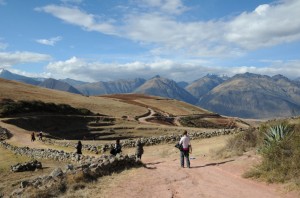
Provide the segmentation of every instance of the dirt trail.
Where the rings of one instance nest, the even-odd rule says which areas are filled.
[[[179,159],[175,158],[169,158],[167,159],[146,159],[145,161],[148,168],[142,168],[137,170],[113,186],[113,190],[107,193],[107,197],[114,197],[120,195],[124,198],[133,198],[142,197],[146,198],[150,197],[173,198],[199,197],[204,198],[242,198],[252,198],[256,197],[267,198],[281,198],[279,197],[294,198],[300,196],[295,193],[291,193],[287,194],[280,191],[280,187],[276,185],[268,185],[264,183],[254,181],[249,179],[245,179],[241,177],[243,166],[254,159],[249,158],[249,159],[226,160],[220,163],[220,164],[207,161],[203,158],[191,160],[192,167],[190,169],[186,168],[181,168],[179,165]]]
[[[0,126],[9,130],[13,135],[14,136],[8,140],[5,141],[16,146],[27,146],[33,148],[48,148],[48,146],[39,141],[37,135],[39,134],[35,130],[36,140],[37,141],[31,142],[31,133],[34,131],[30,132],[20,128],[13,125],[7,124],[3,122],[0,119]]]
[[[155,112],[153,109],[149,108],[147,109],[150,111],[150,115],[143,117],[141,117],[137,120],[141,123],[149,124],[153,124],[155,123],[148,122],[146,119],[152,118],[154,116]]]
[[[285,193],[282,186],[278,185],[269,185],[263,182],[260,182],[249,179],[245,179],[241,176],[249,167],[258,162],[257,156],[250,154],[228,160],[218,161],[212,160],[207,157],[208,151],[212,148],[220,147],[224,142],[225,137],[216,137],[192,142],[194,152],[191,156],[191,168],[181,168],[179,164],[179,151],[172,145],[164,145],[145,147],[145,153],[143,160],[147,167],[135,169],[120,177],[106,188],[103,193],[99,194],[99,189],[89,189],[90,193],[95,197],[101,197],[144,198],[152,197],[167,198],[184,198],[188,197],[193,198],[228,198],[252,198],[256,197],[267,198],[293,198],[300,197],[299,192],[293,192]],[[30,133],[17,127],[4,123],[0,121],[0,126],[4,127],[13,132],[13,136],[8,142],[14,145],[21,146],[27,146],[35,148],[47,148],[48,146],[38,141],[30,142]],[[134,149],[124,149],[124,152],[132,153]],[[118,175],[113,176],[118,178]]]

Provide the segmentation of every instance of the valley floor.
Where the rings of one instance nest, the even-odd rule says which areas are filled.
[[[251,198],[255,197],[272,198],[291,198],[300,197],[300,193],[296,191],[290,192],[286,192],[285,188],[281,185],[275,184],[267,184],[261,181],[242,178],[242,174],[251,167],[259,162],[259,157],[252,152],[247,153],[242,156],[234,158],[222,160],[215,160],[210,156],[211,151],[221,148],[225,143],[228,136],[227,136],[192,141],[193,151],[191,155],[191,168],[181,168],[179,162],[179,151],[171,144],[153,146],[144,148],[145,150],[142,160],[146,166],[142,168],[136,168],[124,171],[118,174],[116,173],[110,176],[99,178],[97,182],[86,184],[85,188],[77,190],[69,190],[62,197],[96,197],[105,198],[116,197],[129,198],[146,197],[172,198],[199,197],[222,198],[226,197],[235,198]],[[8,128],[14,133],[14,137],[7,142],[20,146],[38,147],[48,147],[41,142],[30,143],[30,133],[23,131],[16,127],[6,125],[1,123],[2,127]],[[11,187],[12,183],[16,186],[20,178],[24,178],[26,174],[30,177],[40,173],[29,174],[27,173],[19,173],[18,180],[7,182],[11,179],[16,179],[16,173],[8,174],[7,170],[2,169],[1,174],[3,178],[1,188],[5,188],[5,183]],[[122,150],[126,154],[134,154],[134,148]],[[46,172],[51,172],[53,163],[52,162]],[[5,154],[8,156],[13,157],[13,155]],[[61,166],[66,166],[62,163]]]

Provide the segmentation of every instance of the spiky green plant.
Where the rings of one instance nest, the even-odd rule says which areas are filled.
[[[276,143],[281,141],[285,138],[293,132],[291,131],[293,131],[291,127],[287,125],[283,125],[281,124],[269,128],[268,132],[266,133],[265,134],[264,142],[266,146],[270,146],[271,144]]]

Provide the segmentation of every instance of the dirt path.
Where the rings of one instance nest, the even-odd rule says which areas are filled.
[[[83,196],[99,197],[146,198],[150,197],[171,198],[201,197],[202,198],[251,198],[255,197],[270,198],[295,198],[300,196],[297,192],[293,192],[285,193],[282,186],[278,185],[269,185],[265,183],[243,178],[241,175],[254,164],[258,162],[258,157],[250,153],[240,157],[232,159],[219,161],[211,160],[208,156],[210,150],[221,147],[225,142],[226,137],[218,137],[214,138],[193,141],[193,154],[191,154],[191,168],[181,168],[179,164],[179,151],[172,145],[164,145],[145,147],[145,154],[142,161],[146,164],[146,167],[132,170],[125,174],[115,175],[116,181],[106,185],[105,189],[98,190],[97,186],[101,185],[101,179],[95,188],[90,188],[84,192]],[[13,132],[13,137],[8,142],[15,145],[22,146],[27,146],[35,148],[48,148],[42,142],[36,141],[33,144],[30,140],[30,133],[17,127],[0,122],[1,126]],[[123,149],[127,153],[133,153],[135,149]],[[76,192],[80,196],[80,191]]]
[[[121,195],[124,198],[136,198],[141,197],[146,198],[150,197],[171,198],[184,198],[189,197],[194,198],[252,198],[256,197],[260,198],[293,198],[300,197],[300,195],[295,192],[286,193],[281,185],[269,185],[263,182],[243,178],[241,175],[251,166],[259,161],[256,155],[249,154],[233,159],[218,161],[211,160],[204,156],[205,151],[198,152],[194,155],[190,155],[195,159],[191,159],[191,168],[181,168],[179,164],[179,152],[172,153],[166,153],[166,148],[159,147],[155,148],[149,148],[148,151],[152,150],[154,152],[159,148],[161,149],[156,156],[143,157],[146,167],[135,170],[112,184],[108,189],[114,189],[105,193],[106,197],[113,197]],[[209,148],[204,148],[204,150],[209,150]]]
[[[137,120],[141,123],[149,124],[153,124],[155,123],[148,122],[146,119],[152,118],[154,116],[155,112],[153,109],[149,108],[147,109],[150,111],[150,115],[143,117],[141,117]]]
[[[0,126],[7,129],[11,132],[13,136],[8,140],[5,141],[16,146],[27,146],[33,148],[48,148],[47,145],[43,144],[42,142],[38,141],[38,136],[37,138],[38,132],[35,131],[36,137],[36,141],[32,142],[31,141],[31,133],[34,131],[30,132],[20,128],[13,125],[7,124],[3,122],[0,119]]]
[[[193,197],[210,198],[222,198],[226,197],[235,198],[252,198],[256,197],[269,198],[281,198],[279,197],[294,198],[298,196],[294,193],[286,194],[280,191],[278,186],[274,185],[271,186],[266,184],[247,179],[241,177],[242,172],[236,161],[224,161],[219,164],[206,162],[202,159],[197,159],[192,161],[192,166],[190,169],[184,168],[180,168],[178,159],[167,159],[163,160],[151,159],[146,159],[147,168],[140,169],[128,176],[125,180],[121,181],[113,188],[114,190],[107,193],[107,197],[114,197],[120,195],[124,198],[144,197],[179,198]]]

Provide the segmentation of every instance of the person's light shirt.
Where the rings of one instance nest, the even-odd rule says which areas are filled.
[[[179,142],[179,144],[182,144],[184,149],[190,148],[189,147],[190,143],[190,139],[189,136],[185,136],[181,137],[181,138]]]

